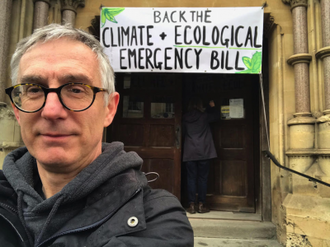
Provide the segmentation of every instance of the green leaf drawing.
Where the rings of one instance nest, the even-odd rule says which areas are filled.
[[[126,8],[102,8],[101,16],[102,28],[105,25],[106,21],[107,20],[108,20],[114,23],[118,23],[115,18],[115,16],[122,12]]]
[[[253,54],[252,61],[251,59],[252,67],[252,71],[256,73],[259,73],[261,70],[261,52],[255,52],[257,53]]]
[[[242,57],[243,62],[248,69],[251,69],[252,65],[251,67],[251,59],[248,57]]]
[[[242,60],[244,64],[247,68],[247,70],[242,70],[244,71],[235,72],[238,74],[251,74],[251,73],[255,74],[260,73],[261,69],[262,59],[262,54],[261,52],[257,52],[255,53],[254,53],[251,59],[248,57],[242,57]]]

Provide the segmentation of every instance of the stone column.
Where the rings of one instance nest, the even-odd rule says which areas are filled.
[[[320,149],[329,149],[328,155],[321,155],[319,158],[319,163],[321,170],[325,173],[326,177],[330,178],[330,123],[330,0],[320,0],[321,8],[322,30],[322,43],[323,47],[316,53],[316,58],[323,60],[324,84],[324,101],[325,103],[323,112],[324,116],[320,117],[317,121],[319,125],[318,142]]]
[[[307,12],[306,8],[307,4],[307,0],[305,1],[299,1],[302,3],[291,2],[293,25],[294,51],[294,56],[291,56],[288,62],[294,66],[295,78],[295,89],[296,111],[300,115],[310,115],[310,107],[309,84],[309,78],[308,63],[312,58],[312,56],[308,54],[308,47],[307,24]]]
[[[8,65],[9,61],[8,62],[9,41],[10,19],[12,7],[12,0],[4,0],[0,1],[0,107],[6,105],[5,102],[5,93],[7,74]]]
[[[34,9],[34,21],[33,28],[34,30],[38,28],[40,28],[48,24],[48,15],[50,4],[49,0],[34,0],[35,4]]]
[[[75,25],[75,20],[77,12],[76,11],[78,7],[84,7],[85,5],[85,0],[61,0],[62,6],[62,24],[70,24],[73,28]]]
[[[6,82],[9,81],[8,75],[9,67],[8,65],[10,60],[9,57],[10,32],[11,24],[10,19],[11,21],[12,8],[13,0],[0,0],[0,168],[2,167],[3,159],[12,149],[22,145],[19,133],[20,133],[18,125],[13,112],[9,106],[5,103],[6,99],[5,90],[6,86],[10,86]]]
[[[290,167],[301,172],[306,172],[313,162],[312,155],[309,155],[314,148],[315,128],[315,119],[312,115],[310,109],[309,70],[309,63],[313,57],[308,52],[307,15],[307,0],[281,0],[285,3],[291,5],[293,24],[293,32],[294,54],[287,60],[288,64],[292,65],[294,69],[295,85],[295,111],[294,118],[288,122],[290,134],[290,141],[289,139],[290,147]],[[295,188],[293,183],[293,190]],[[304,150],[302,154],[301,150]]]

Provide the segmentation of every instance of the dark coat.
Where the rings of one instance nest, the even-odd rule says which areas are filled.
[[[55,204],[51,206],[50,211],[44,206],[41,212],[35,211],[28,215],[36,220],[42,217],[47,218],[44,224],[45,230],[38,244],[33,238],[33,234],[29,233],[24,222],[26,212],[21,211],[28,197],[23,197],[21,192],[17,192],[10,183],[11,179],[0,172],[0,245],[8,247],[30,247],[34,246],[79,247],[85,246],[94,247],[118,247],[137,246],[152,247],[193,246],[193,232],[184,210],[175,196],[163,190],[153,190],[148,186],[144,175],[137,168],[141,166],[141,161],[136,161],[137,156],[124,152],[120,144],[108,144],[106,148],[107,155],[103,155],[103,159],[96,160],[97,164],[93,167],[87,167],[88,171],[85,175],[91,177],[84,180],[82,175],[75,182],[77,187],[68,195],[62,196],[69,186],[62,188],[63,193],[57,197]],[[95,182],[100,184],[93,189],[88,187]],[[52,197],[43,201],[51,200]],[[87,190],[88,194],[83,195]]]
[[[210,107],[204,112],[195,109],[187,113],[183,116],[183,131],[184,137],[183,158],[183,162],[191,161],[212,159],[217,157],[217,154],[215,148],[209,123],[216,121],[220,118],[220,112],[214,107]]]

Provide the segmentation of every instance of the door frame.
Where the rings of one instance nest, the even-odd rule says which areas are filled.
[[[249,123],[252,135],[247,139],[251,144],[247,146],[254,148],[249,152],[252,157],[244,157],[249,159],[249,168],[247,172],[251,175],[245,174],[247,182],[249,190],[249,195],[246,199],[249,206],[242,207],[242,211],[248,210],[247,212],[255,213],[257,210],[257,203],[260,202],[260,197],[259,193],[260,189],[260,148],[259,111],[259,106],[260,102],[258,100],[259,90],[258,79],[258,75],[239,75],[238,78],[234,75],[205,75],[201,73],[201,80],[194,81],[195,76],[191,74],[185,77],[183,81],[184,85],[182,92],[183,105],[187,105],[187,100],[191,95],[200,94],[205,96],[211,93],[210,98],[220,100],[229,93],[225,90],[230,90],[226,85],[216,85],[217,83],[226,82],[227,84],[233,81],[239,84],[233,87],[230,92],[237,96],[237,92],[239,95],[244,94],[249,103],[249,114],[250,118]],[[218,205],[218,210],[227,210],[223,207],[221,205],[225,205],[229,206],[228,211],[230,211],[230,205],[234,206],[237,202],[243,202],[241,197],[234,198],[225,196],[220,196],[221,199],[220,208]],[[183,164],[182,171],[182,193],[186,195],[185,172],[185,164]],[[205,86],[203,93],[199,91],[197,87],[198,81],[202,81],[207,80],[210,84]],[[183,196],[182,201],[185,206],[187,206],[186,196]],[[217,179],[213,181],[210,176],[209,186],[217,181]],[[195,86],[189,84],[192,79],[196,84]],[[227,120],[221,120],[223,124],[228,124]],[[215,196],[217,196],[210,191],[212,191],[211,187],[208,192]],[[207,201],[209,204],[211,199],[209,196]],[[216,152],[220,155],[220,149]],[[233,212],[238,210],[233,208]],[[244,77],[249,77],[245,79]]]
[[[265,121],[268,125],[268,116],[266,122],[263,113],[264,112],[262,100],[259,93],[259,136],[260,140],[259,145],[259,151],[257,148],[256,152],[259,152],[259,169],[256,169],[257,171],[255,175],[261,179],[256,179],[257,183],[255,186],[256,192],[255,197],[257,201],[256,204],[256,214],[260,214],[263,221],[271,221],[272,217],[272,213],[271,202],[272,201],[271,194],[271,181],[270,160],[264,155],[262,151],[268,149],[266,130],[270,128],[268,126],[266,129]],[[265,102],[265,109],[266,115],[269,116],[269,90],[268,67],[264,65],[264,69],[263,76],[263,87]],[[106,141],[107,132],[107,128],[104,128],[103,141]],[[182,182],[185,180],[181,180],[180,189],[182,189]],[[264,62],[268,60],[263,59]],[[268,42],[263,42],[266,44]]]
[[[259,169],[260,182],[258,194],[258,201],[256,204],[256,212],[260,214],[263,221],[272,221],[272,208],[271,169],[271,165],[270,160],[264,155],[263,150],[269,150],[268,137],[270,133],[269,130],[269,79],[268,54],[268,39],[264,34],[263,47],[263,55],[262,62],[263,72],[262,76],[263,78],[262,82],[259,79],[259,90],[263,89],[264,101],[263,103],[262,100],[261,93],[259,93],[259,112],[260,140],[259,144],[260,148],[259,153],[260,171]],[[266,116],[263,116],[265,112]],[[261,88],[260,83],[262,83]]]

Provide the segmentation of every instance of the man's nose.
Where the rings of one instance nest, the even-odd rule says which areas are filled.
[[[47,96],[44,107],[43,107],[41,115],[42,115],[42,117],[49,119],[54,119],[61,118],[65,117],[67,113],[66,110],[62,104],[57,93],[53,92],[49,92]]]

